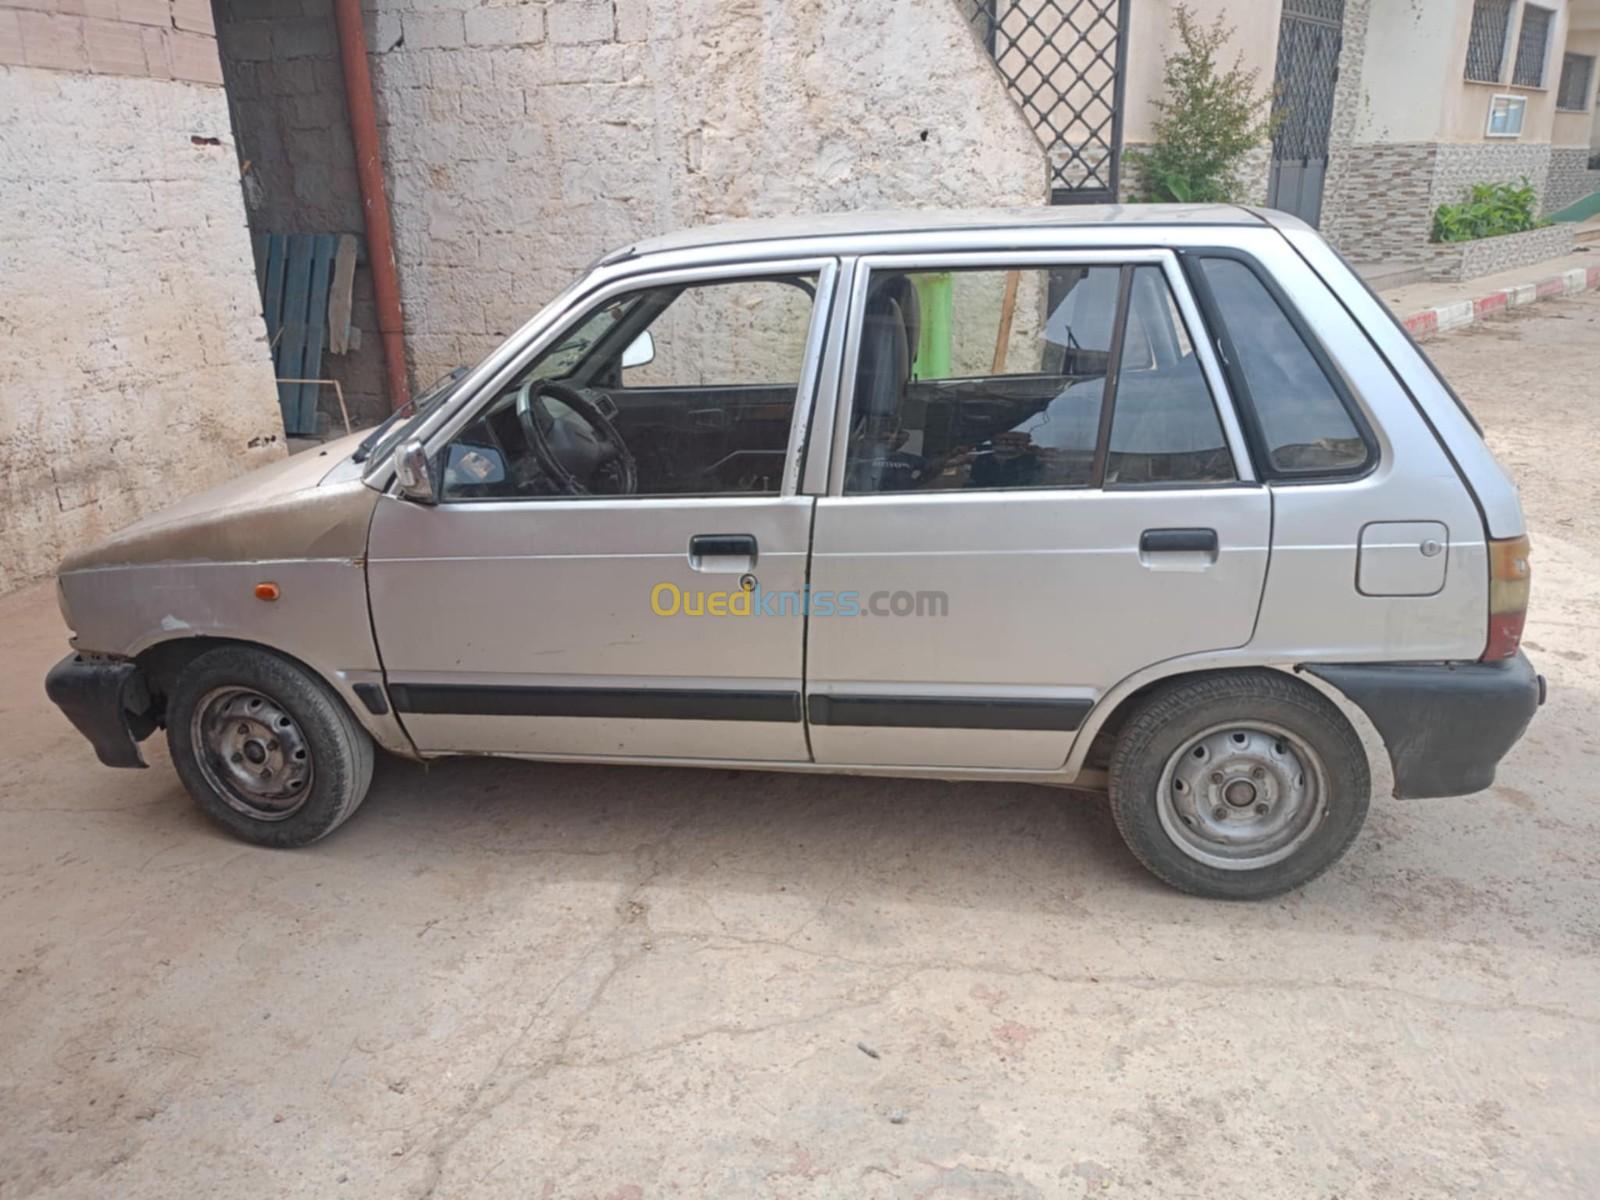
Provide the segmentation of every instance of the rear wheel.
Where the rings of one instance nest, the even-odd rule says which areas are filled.
[[[1300,886],[1330,867],[1349,847],[1366,817],[1371,787],[1365,752],[1349,723],[1328,699],[1302,682],[1274,671],[1251,671],[1195,678],[1160,690],[1141,704],[1122,729],[1110,766],[1113,815],[1130,850],[1156,876],[1184,891],[1220,898],[1263,898]]]
[[[370,785],[374,755],[373,742],[327,685],[279,655],[249,647],[227,646],[201,654],[181,672],[167,704],[168,740],[176,769],[185,786],[207,815],[236,835],[255,844],[287,848],[304,846],[332,832],[356,810]]]

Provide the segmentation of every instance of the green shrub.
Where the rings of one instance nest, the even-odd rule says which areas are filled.
[[[1518,185],[1503,183],[1472,184],[1467,199],[1459,203],[1442,205],[1435,211],[1430,238],[1434,242],[1459,242],[1525,231],[1547,224],[1535,216],[1537,200],[1531,184],[1524,176]]]
[[[1135,194],[1144,201],[1232,202],[1241,198],[1246,190],[1238,175],[1245,156],[1270,136],[1275,120],[1270,115],[1271,93],[1258,91],[1258,72],[1243,70],[1237,55],[1231,68],[1222,72],[1217,58],[1235,31],[1219,18],[1208,26],[1198,23],[1184,4],[1173,7],[1173,21],[1180,43],[1165,60],[1163,95],[1155,101],[1154,139],[1150,146],[1127,154],[1136,174]]]

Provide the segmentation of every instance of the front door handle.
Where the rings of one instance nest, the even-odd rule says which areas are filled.
[[[1218,539],[1216,531],[1210,528],[1161,528],[1144,530],[1141,535],[1139,547],[1141,554],[1183,552],[1216,554],[1218,547]]]
[[[753,570],[759,557],[757,539],[751,534],[703,534],[691,536],[688,553],[689,565],[693,570],[711,573],[744,573]]]

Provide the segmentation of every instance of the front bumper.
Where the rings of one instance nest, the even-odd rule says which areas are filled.
[[[1302,669],[1333,686],[1366,713],[1382,736],[1393,767],[1396,798],[1423,798],[1467,795],[1491,786],[1498,762],[1520,738],[1545,697],[1545,683],[1520,651],[1514,658],[1494,663],[1450,663],[1306,664]]]
[[[45,684],[47,694],[74,726],[89,740],[102,764],[115,767],[146,767],[138,743],[156,729],[151,699],[144,677],[135,663],[125,660],[90,658],[73,653],[56,664],[47,674]]]

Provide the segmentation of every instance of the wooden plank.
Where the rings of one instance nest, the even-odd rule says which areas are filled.
[[[312,268],[315,246],[314,235],[292,235],[288,238],[287,261],[283,298],[282,331],[275,360],[278,378],[283,379],[300,379],[316,373],[305,369],[305,353]],[[279,383],[279,400],[287,434],[312,433],[301,423],[299,401],[301,385]]]
[[[357,238],[350,234],[338,235],[328,305],[328,331],[327,348],[330,353],[342,355],[350,352],[350,333],[353,298],[353,281],[357,252]]]
[[[312,267],[308,297],[306,333],[304,344],[302,377],[310,381],[322,377],[322,365],[327,319],[330,281],[337,240],[333,234],[319,234],[312,237]],[[301,428],[313,433],[317,430],[318,384],[304,381],[300,386],[298,405],[298,421]]]
[[[991,370],[991,374],[1000,374],[1004,370],[1014,317],[1015,305],[1020,275],[1020,270],[1012,270],[1007,273],[1005,281],[998,329]]]

